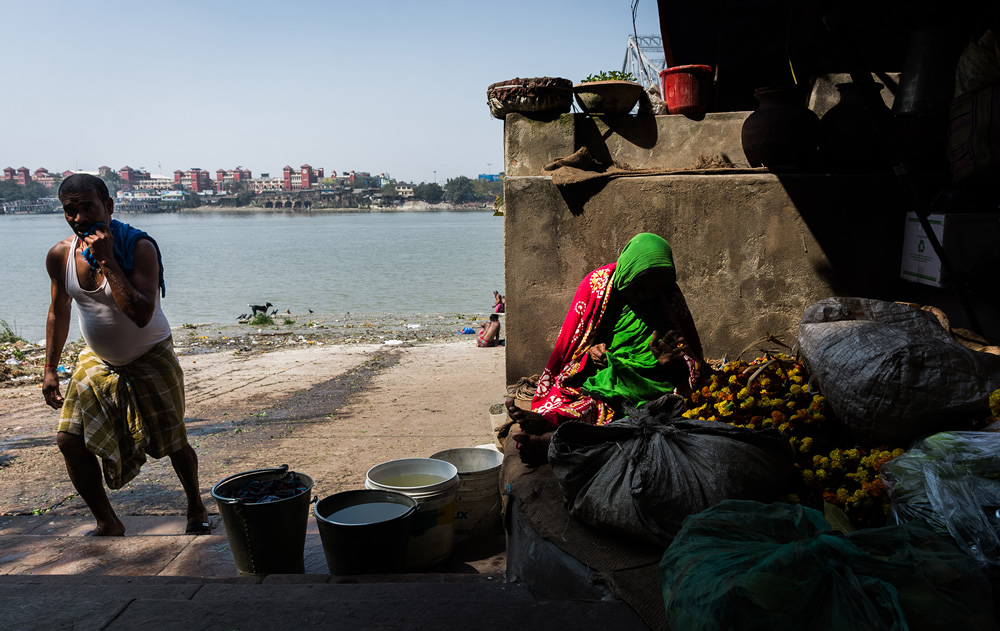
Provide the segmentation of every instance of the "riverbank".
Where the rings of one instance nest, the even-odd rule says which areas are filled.
[[[309,345],[411,345],[423,343],[457,341],[467,337],[474,342],[474,334],[461,333],[467,328],[479,333],[479,324],[489,317],[481,314],[426,314],[416,313],[378,314],[275,314],[269,324],[255,325],[251,324],[185,323],[172,329],[175,348],[179,355],[226,351],[238,356]],[[23,340],[0,343],[0,388],[28,384],[40,384],[45,362],[43,341],[32,343]],[[83,344],[82,339],[67,343],[60,360],[67,373],[71,371]]]
[[[379,462],[403,457],[425,457],[444,449],[479,445],[492,441],[488,409],[504,397],[504,348],[477,349],[474,336],[447,332],[456,322],[441,322],[436,315],[398,319],[386,315],[285,330],[281,328],[251,332],[231,326],[198,325],[173,331],[184,373],[187,399],[186,420],[189,438],[198,455],[203,498],[212,513],[217,511],[208,489],[215,483],[236,472],[286,464],[315,478],[317,496],[363,487],[365,471]],[[87,510],[70,483],[53,435],[58,413],[44,405],[38,382],[9,382],[0,392],[0,515],[87,515]],[[110,496],[117,509],[124,515],[174,515],[183,513],[183,494],[167,459],[148,462],[136,480]]]
[[[235,207],[212,205],[205,205],[194,208],[180,208],[170,211],[190,214],[207,213],[271,213],[294,214],[383,213],[438,212],[494,212],[493,206],[477,205],[430,204],[423,202],[411,202],[401,206],[379,207],[329,207],[311,206],[307,208],[268,208],[261,206],[243,206]]]

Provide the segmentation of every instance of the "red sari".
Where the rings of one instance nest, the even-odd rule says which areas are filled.
[[[568,420],[576,420],[601,425],[613,420],[615,412],[611,405],[582,391],[579,386],[569,386],[566,382],[586,368],[590,360],[589,350],[596,342],[595,337],[608,306],[612,291],[612,277],[617,263],[610,263],[589,273],[580,284],[561,328],[557,341],[539,381],[531,406],[532,411],[537,412],[556,426]],[[689,343],[700,357],[701,346],[690,314],[680,292],[670,301],[672,310],[676,312],[676,320]],[[699,362],[685,354],[689,375],[689,385],[693,386],[698,380]]]
[[[583,279],[574,297],[552,353],[539,381],[531,408],[556,426],[566,420],[580,420],[596,424],[604,424],[612,419],[613,411],[608,405],[581,392],[580,388],[567,386],[565,382],[582,371],[589,360],[588,352],[593,343],[594,335],[607,307],[612,288],[611,278],[617,263],[611,263],[593,271]]]

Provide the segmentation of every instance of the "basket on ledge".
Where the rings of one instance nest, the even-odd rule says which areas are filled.
[[[520,113],[538,116],[554,116],[569,112],[572,104],[573,94],[573,82],[567,79],[555,77],[538,77],[534,78],[516,78],[492,84],[488,87],[487,98],[491,113],[495,118],[502,119],[509,113]]]

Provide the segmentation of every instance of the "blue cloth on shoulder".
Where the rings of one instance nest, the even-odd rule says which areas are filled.
[[[165,286],[162,259],[159,247],[155,240],[142,230],[133,227],[116,219],[112,219],[110,228],[114,243],[114,257],[121,268],[126,272],[130,272],[134,267],[134,250],[138,240],[144,238],[150,241],[156,249],[159,267],[159,285],[161,292],[161,297],[165,297]],[[88,247],[83,250],[82,255],[89,265],[95,269],[99,269],[99,265]],[[103,221],[93,224],[90,231],[79,236],[88,236],[94,233],[97,227],[104,226]]]

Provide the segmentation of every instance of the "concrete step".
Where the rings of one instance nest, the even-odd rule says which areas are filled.
[[[430,630],[509,629],[513,625],[545,625],[548,629],[613,628],[624,631],[647,629],[631,609],[619,601],[559,601],[535,599],[526,588],[491,577],[431,574],[408,576],[410,580],[390,582],[378,576],[336,577],[325,575],[272,575],[259,579],[250,577],[208,580],[193,577],[53,576],[0,576],[0,606],[9,629],[99,629],[111,631],[142,628],[190,631],[194,629],[425,629]]]
[[[217,515],[212,517],[215,527],[211,535],[184,535],[185,518],[181,516],[122,516],[126,529],[126,537],[103,538],[83,536],[95,526],[88,516],[0,516],[0,574],[48,574],[231,577],[238,574],[225,528]],[[434,570],[449,573],[502,575],[506,566],[506,545],[503,535],[476,542],[457,542],[451,560]],[[315,520],[309,517],[304,552],[305,573],[327,574],[328,568]]]
[[[131,630],[136,628],[192,630],[319,629],[432,629],[439,630],[508,629],[511,624],[543,624],[552,629],[589,627],[628,630],[646,628],[632,609],[619,601],[537,599],[520,583],[505,583],[506,551],[504,536],[474,545],[457,545],[450,561],[430,571],[387,575],[329,576],[318,532],[311,518],[305,545],[305,574],[285,574],[260,577],[238,576],[229,542],[218,517],[213,535],[185,535],[183,516],[125,516],[126,537],[100,538],[83,536],[94,524],[86,516],[0,516],[0,610],[7,629],[70,629]]]

